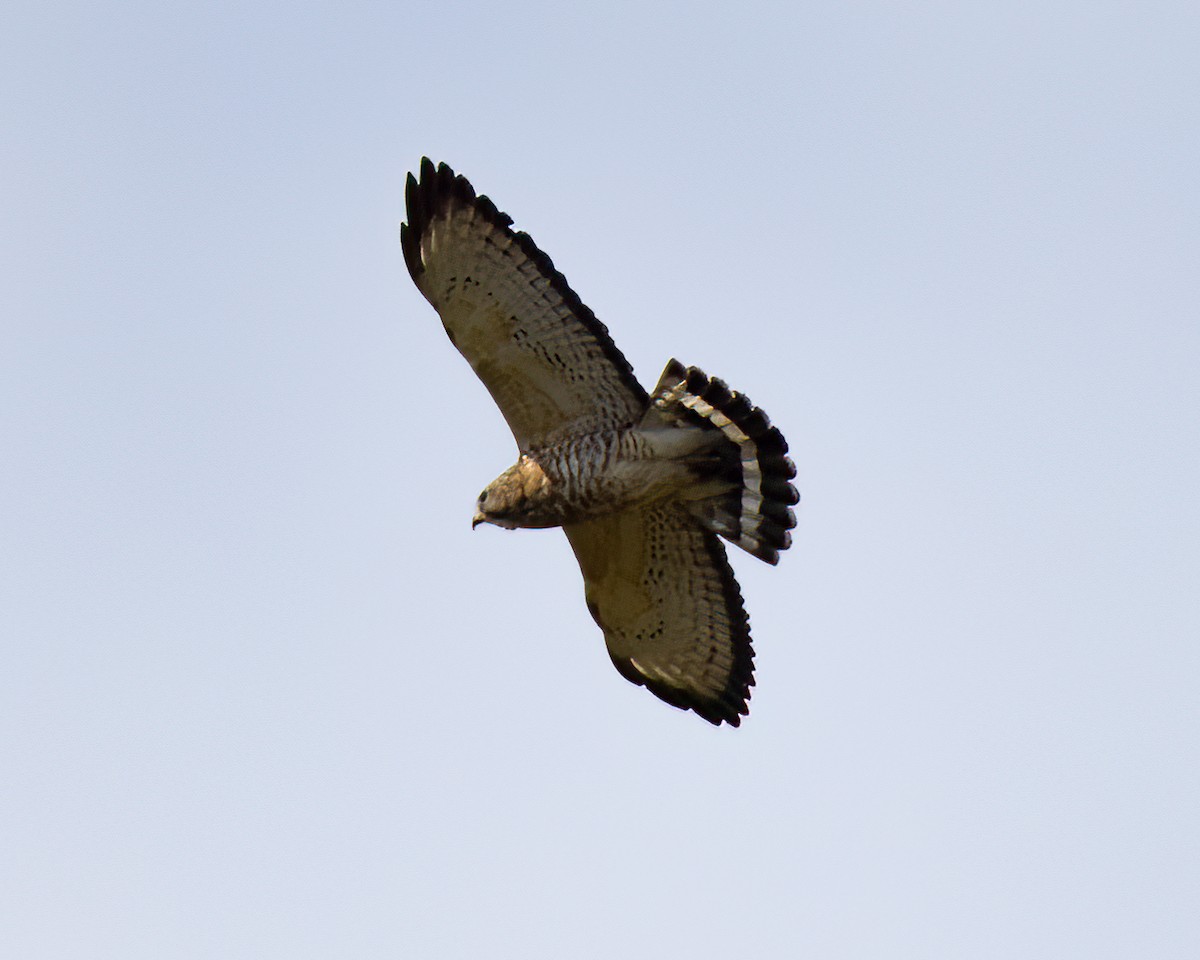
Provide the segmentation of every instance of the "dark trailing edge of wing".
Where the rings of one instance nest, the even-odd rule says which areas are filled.
[[[578,320],[594,337],[607,358],[619,372],[629,389],[644,403],[649,403],[649,396],[634,374],[632,366],[615,344],[605,326],[570,287],[562,273],[556,270],[550,257],[539,249],[527,233],[511,230],[512,218],[499,210],[486,195],[478,195],[466,177],[456,174],[445,162],[436,166],[426,157],[421,160],[419,181],[411,172],[406,181],[407,222],[401,225],[401,243],[405,262],[414,281],[420,289],[420,278],[424,271],[420,252],[422,239],[434,219],[454,205],[474,208],[476,213],[498,230],[512,239],[524,255],[532,261]]]
[[[720,572],[725,603],[730,619],[734,658],[728,683],[717,699],[702,698],[691,692],[645,677],[626,660],[611,659],[618,672],[630,682],[645,687],[658,698],[675,707],[692,711],[715,726],[725,722],[736,728],[749,712],[748,702],[754,685],[754,652],[751,640],[749,624],[739,586],[729,565],[724,547],[716,534],[706,531],[703,539],[714,567]]]

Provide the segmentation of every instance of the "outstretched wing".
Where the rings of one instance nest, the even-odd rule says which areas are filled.
[[[405,262],[416,285],[438,312],[451,339],[489,390],[523,451],[540,444],[548,438],[630,424],[641,416],[649,399],[605,329],[526,233],[510,230],[511,219],[444,163],[437,167],[426,157],[421,164],[419,181],[410,173],[406,188],[407,221],[400,229]]]
[[[661,501],[564,528],[583,572],[588,609],[603,630],[611,659],[622,675],[674,706],[690,709],[713,724],[725,722],[737,727],[747,708],[753,678],[753,650],[740,591],[717,535],[707,530],[676,504]]]

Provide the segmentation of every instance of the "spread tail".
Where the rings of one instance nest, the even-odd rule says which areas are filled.
[[[667,365],[652,396],[649,416],[661,424],[704,431],[704,438],[684,460],[696,478],[695,499],[686,500],[686,508],[708,528],[762,560],[775,565],[781,552],[790,546],[795,517],[792,508],[800,499],[791,481],[796,473],[785,439],[764,412],[719,379],[709,377],[696,367],[686,367],[673,358]]]

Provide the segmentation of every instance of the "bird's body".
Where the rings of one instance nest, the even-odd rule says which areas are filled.
[[[492,394],[514,433],[521,455],[479,497],[475,520],[509,528],[562,526],[583,572],[588,609],[603,630],[612,661],[626,678],[714,723],[739,724],[753,684],[753,651],[740,594],[718,535],[771,564],[789,545],[797,497],[786,442],[761,411],[720,381],[671,360],[652,394],[646,394],[605,329],[526,234],[512,232],[510,219],[448,167],[423,160],[420,181],[410,175],[407,192],[408,218],[401,231],[405,260],[416,285],[437,310],[450,337]]]
[[[684,463],[660,456],[652,435],[634,426],[613,428],[560,439],[528,451],[480,495],[478,520],[511,528],[563,526],[596,518],[637,503],[666,498],[686,498],[692,476]],[[521,522],[511,522],[518,515]]]

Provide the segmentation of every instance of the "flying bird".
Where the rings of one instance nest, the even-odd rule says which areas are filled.
[[[796,503],[795,472],[784,437],[748,399],[700,370],[672,359],[649,395],[601,323],[527,234],[511,230],[512,219],[447,166],[425,159],[406,185],[407,221],[400,227],[403,256],[414,283],[439,314],[449,338],[485,385],[511,429],[519,450],[518,460],[480,493],[472,524],[489,523],[508,529],[562,527],[581,567],[587,609],[603,631],[609,655],[622,676],[676,707],[691,710],[710,723],[738,726],[748,711],[754,661],[748,619],[721,537],[771,565],[790,544]]]

